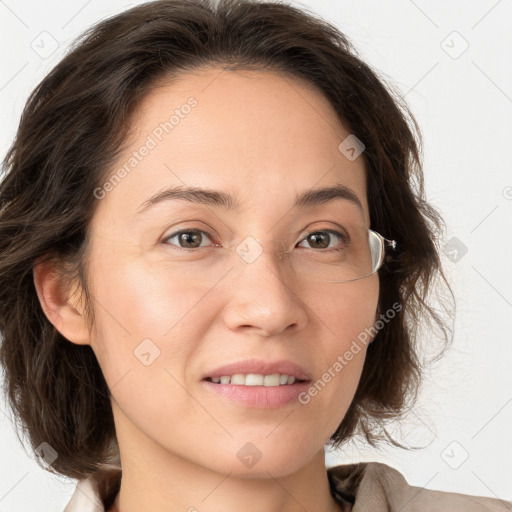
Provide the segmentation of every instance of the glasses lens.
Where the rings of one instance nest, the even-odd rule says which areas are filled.
[[[310,233],[296,249],[293,254],[286,253],[291,268],[298,277],[308,281],[327,282],[346,282],[360,279],[374,274],[381,265],[383,254],[383,246],[382,241],[378,234],[364,227],[356,226],[346,226],[341,230],[323,230]]]

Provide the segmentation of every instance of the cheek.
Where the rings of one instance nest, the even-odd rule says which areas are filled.
[[[343,415],[350,404],[358,384],[364,363],[367,347],[372,337],[373,328],[375,324],[379,290],[378,275],[358,282],[340,284],[336,293],[329,294],[329,300],[325,300],[314,308],[321,320],[324,336],[319,338],[318,346],[319,368],[321,374],[304,399],[306,401],[311,398],[322,395],[318,401],[323,403],[326,411],[340,411],[334,419],[334,423],[341,421]]]
[[[97,267],[95,294],[96,331],[93,348],[111,394],[113,403],[138,429],[157,435],[168,430],[177,417],[195,417],[197,406],[183,386],[189,361],[194,359],[202,337],[201,324],[193,319],[201,315],[196,292],[171,279],[165,279],[162,274],[156,275],[141,265],[125,263],[110,267],[105,259],[101,267]]]
[[[379,292],[379,276],[375,275],[365,279],[348,283],[335,284],[321,306],[316,307],[326,328],[338,341],[338,347],[341,348],[374,325],[377,318],[377,311]]]
[[[201,294],[192,287],[176,278],[154,270],[140,259],[118,257],[112,252],[101,259],[94,268],[93,303],[96,319],[94,338],[91,342],[108,384],[114,385],[130,371],[134,380],[147,377],[149,368],[165,368],[174,374],[179,381],[183,381],[183,371],[189,359],[193,357],[202,335],[202,323],[197,319],[205,317],[204,308],[208,301],[200,301]]]
[[[95,281],[94,285],[95,295],[103,300],[104,307],[99,307],[107,323],[114,324],[113,327],[128,336],[156,337],[160,340],[171,337],[172,333],[182,330],[187,323],[185,317],[194,315],[202,290],[181,279],[180,275],[175,272],[169,272],[160,265],[145,260],[145,258],[135,254],[117,258],[113,255],[103,258],[95,268]]]

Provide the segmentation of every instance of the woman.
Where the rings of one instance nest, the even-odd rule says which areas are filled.
[[[441,268],[436,241],[443,220],[424,199],[420,159],[411,116],[333,26],[292,6],[248,1],[163,1],[139,6],[94,26],[33,92],[24,111],[17,137],[5,160],[7,172],[0,186],[0,324],[4,338],[0,352],[10,404],[26,429],[38,458],[50,471],[81,480],[65,511],[262,510],[271,511],[512,510],[510,503],[494,499],[419,489],[388,465],[373,463],[340,465],[325,471],[324,444],[337,447],[359,433],[372,445],[385,441],[399,445],[382,427],[413,405],[422,370],[415,345],[417,323],[424,318],[449,331],[425,298],[437,278],[448,287]]]

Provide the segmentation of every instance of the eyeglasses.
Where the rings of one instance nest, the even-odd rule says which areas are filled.
[[[311,231],[293,247],[287,249],[284,240],[263,240],[248,236],[242,240],[234,241],[228,247],[214,246],[195,248],[185,248],[172,244],[172,255],[178,253],[174,260],[179,278],[192,285],[199,283],[203,286],[212,286],[234,267],[253,264],[267,253],[277,255],[281,274],[293,281],[346,283],[366,278],[376,273],[383,265],[388,246],[396,250],[396,241],[387,239],[371,229],[357,225],[344,224],[342,229],[322,229]],[[180,231],[168,238],[173,238],[177,235],[192,234],[204,236],[207,232],[194,228]],[[267,267],[272,260],[266,260]]]

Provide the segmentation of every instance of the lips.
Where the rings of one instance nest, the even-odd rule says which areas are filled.
[[[298,380],[303,381],[307,381],[311,380],[311,375],[301,366],[288,360],[281,360],[272,362],[259,359],[250,359],[228,364],[209,371],[204,375],[202,380],[237,374],[250,374],[248,373],[267,375],[279,373],[293,376]]]

